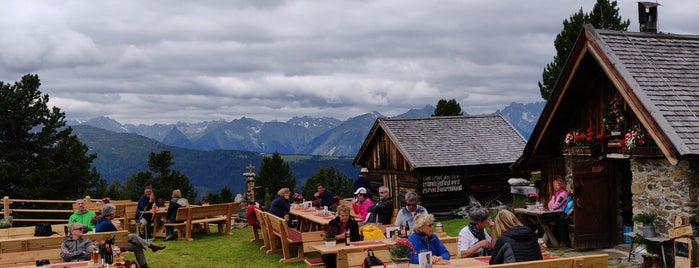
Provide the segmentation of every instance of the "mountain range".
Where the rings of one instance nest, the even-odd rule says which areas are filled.
[[[123,181],[134,173],[147,170],[147,153],[168,150],[173,154],[173,168],[188,176],[193,185],[202,192],[217,191],[225,185],[235,193],[241,193],[245,184],[242,175],[247,165],[260,163],[264,154],[278,152],[284,156],[297,180],[297,188],[302,187],[307,179],[315,173],[320,166],[333,166],[352,178],[358,173],[358,168],[351,165],[353,159],[377,118],[384,116],[376,111],[354,117],[344,121],[333,118],[295,117],[285,122],[265,122],[245,117],[228,122],[223,120],[188,123],[142,125],[122,124],[108,117],[100,116],[86,121],[68,120],[75,133],[90,149],[89,153],[96,153],[98,157],[93,163],[103,178],[110,182],[115,179]],[[542,101],[528,104],[512,103],[498,112],[527,140],[546,102]],[[406,118],[429,117],[434,111],[434,106],[427,105],[419,109],[412,109],[396,117]]]
[[[313,117],[294,117],[285,122],[272,121],[264,122],[251,118],[243,117],[228,122],[223,120],[192,123],[158,124],[146,125],[122,124],[115,120],[104,116],[96,117],[86,121],[69,120],[68,125],[88,125],[119,133],[131,133],[147,137],[167,145],[182,148],[207,151],[218,150],[236,150],[265,153],[270,153],[333,156],[347,156],[354,157],[376,119],[384,116],[377,112],[373,112],[353,117],[345,121],[328,117],[317,118]],[[524,138],[528,139],[545,103],[545,101],[523,104],[514,102],[496,113],[503,115]],[[427,105],[419,109],[411,109],[395,118],[428,117],[434,112],[434,106]]]

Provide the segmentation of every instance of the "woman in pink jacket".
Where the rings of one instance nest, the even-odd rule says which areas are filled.
[[[368,212],[368,208],[374,204],[371,199],[367,197],[367,190],[363,187],[359,187],[354,194],[356,197],[352,205],[353,210],[357,216],[357,222],[365,222]]]
[[[566,202],[568,195],[567,191],[563,188],[562,184],[562,180],[560,176],[557,176],[555,180],[553,181],[554,193],[551,197],[551,198],[548,204],[548,209],[551,210],[562,210]]]

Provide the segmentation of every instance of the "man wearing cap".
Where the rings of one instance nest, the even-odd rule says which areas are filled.
[[[89,210],[85,207],[87,202],[83,199],[76,199],[76,206],[77,210],[69,217],[68,223],[70,224],[76,222],[86,226],[86,231],[90,231],[96,226],[92,221],[93,218],[95,218],[96,214],[94,211]]]
[[[355,198],[352,204],[352,208],[357,216],[357,220],[361,222],[365,221],[366,217],[368,213],[368,208],[374,204],[371,199],[367,197],[367,192],[364,187],[360,187],[354,192]]]
[[[358,177],[354,182],[353,184],[353,188],[355,191],[362,187],[367,191],[367,197],[371,198],[372,194],[376,194],[377,192],[376,188],[374,188],[371,184],[368,176],[368,172],[369,172],[367,168],[363,167],[362,169],[361,167],[360,173]]]
[[[398,226],[404,225],[407,223],[409,227],[409,230],[413,230],[413,221],[414,217],[418,214],[428,214],[427,210],[423,207],[418,204],[418,195],[412,191],[408,191],[405,196],[406,206],[400,209],[398,213],[396,218],[395,225]]]

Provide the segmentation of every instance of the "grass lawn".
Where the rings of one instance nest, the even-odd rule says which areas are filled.
[[[278,262],[281,257],[281,253],[268,255],[259,249],[261,243],[251,243],[252,233],[252,228],[232,229],[232,236],[217,234],[214,226],[210,235],[194,234],[194,241],[170,241],[164,242],[158,238],[154,243],[168,246],[165,250],[154,253],[147,249],[146,255],[150,267],[310,267],[302,262],[282,264]],[[455,219],[442,221],[446,232],[451,236],[457,236],[459,231],[468,223],[468,219]],[[123,255],[128,259],[135,260],[134,254],[129,252]],[[306,253],[307,256],[318,257],[319,253]]]

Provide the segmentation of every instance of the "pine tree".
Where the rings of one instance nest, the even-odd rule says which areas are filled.
[[[440,99],[437,104],[433,114],[432,116],[459,116],[463,115],[463,113],[459,103],[454,99],[447,100],[443,99]]]
[[[307,200],[317,192],[317,184],[321,183],[325,185],[327,189],[332,191],[334,195],[342,197],[353,197],[353,179],[350,178],[338,169],[334,167],[319,167],[317,172],[312,177],[308,179],[302,190],[302,194]]]
[[[601,0],[597,0],[591,13],[584,13],[582,9],[570,16],[570,18],[563,21],[563,29],[556,37],[554,43],[557,53],[554,57],[553,61],[546,66],[542,74],[542,81],[538,82],[542,99],[548,100],[560,74],[581,31],[586,23],[590,23],[596,28],[626,31],[630,23],[629,19],[623,22],[619,12],[616,1]]]
[[[292,191],[294,191],[296,184],[296,180],[291,171],[289,164],[285,163],[278,152],[274,152],[272,156],[264,156],[261,164],[259,173],[256,179],[255,186],[260,188],[255,189],[255,195],[257,198],[264,197],[264,200],[255,200],[262,204],[270,204],[272,199],[281,188],[288,188]]]
[[[43,95],[39,88],[41,84],[38,75],[26,74],[21,80],[12,85],[0,81],[0,141],[0,196],[9,196],[13,198],[40,199],[71,199],[83,196],[87,190],[95,186],[100,174],[90,166],[97,155],[87,154],[88,148],[72,132],[72,128],[66,127],[65,116],[57,107],[48,108],[49,96]]]
[[[125,184],[124,189],[129,199],[135,200],[143,194],[143,190],[146,185],[152,185],[156,197],[168,200],[171,198],[171,194],[174,189],[179,189],[183,197],[188,199],[192,202],[197,193],[187,176],[176,170],[172,170],[171,167],[174,163],[170,151],[162,151],[158,153],[152,152],[149,153],[148,166],[151,171],[140,172],[133,175],[128,178]]]

